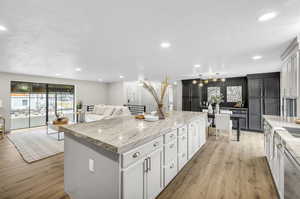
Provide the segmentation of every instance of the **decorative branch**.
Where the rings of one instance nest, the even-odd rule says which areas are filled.
[[[159,94],[157,92],[150,82],[144,81],[143,82],[143,87],[150,92],[150,93],[154,98],[157,104],[158,108],[159,117],[160,119],[164,119],[165,117],[162,109],[163,107],[163,103],[166,92],[169,85],[167,76],[164,81],[161,84],[160,92]],[[160,96],[159,95],[160,93]]]

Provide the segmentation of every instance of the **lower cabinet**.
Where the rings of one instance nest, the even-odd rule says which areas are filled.
[[[281,140],[280,136],[279,136],[273,132],[272,128],[268,123],[264,122],[264,143],[265,153],[269,166],[272,176],[280,198],[284,198],[284,155],[284,147]]]
[[[122,171],[122,199],[144,199],[144,194],[145,193],[144,186],[144,178],[146,174],[145,165],[145,159],[141,160],[140,160]]]
[[[196,122],[193,122],[189,124],[188,131],[188,159],[191,159],[197,151],[199,144],[200,137],[197,131],[198,130],[197,127]]]
[[[161,148],[151,153],[151,154],[146,157],[138,161],[129,167],[122,171],[122,187],[123,185],[122,198],[125,199],[153,199],[160,193],[163,188],[162,169],[163,153],[163,149]]]
[[[163,188],[163,180],[162,176],[163,170],[162,166],[163,164],[163,152],[162,147],[161,149],[154,152],[148,157],[149,162],[148,171],[146,172],[146,176],[145,180],[146,182],[146,186],[145,186],[147,190],[146,191],[147,195],[146,199],[153,199],[160,193]]]
[[[174,130],[142,146],[132,150],[122,155],[122,160],[121,183],[122,199],[155,199],[158,195],[172,180],[177,174],[195,154],[206,141],[206,124],[204,118],[203,121],[199,119],[200,120],[195,120],[188,124]]]

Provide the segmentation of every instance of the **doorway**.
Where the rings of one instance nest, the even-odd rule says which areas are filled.
[[[16,81],[12,81],[11,84],[11,130],[34,127],[43,126],[47,124],[47,122],[53,121],[56,117],[56,114],[61,115],[68,117],[70,121],[74,121],[75,118],[74,113],[75,103],[74,90],[75,90],[73,85],[48,84],[42,83],[22,82]]]

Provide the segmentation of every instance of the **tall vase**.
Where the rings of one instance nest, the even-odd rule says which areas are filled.
[[[163,110],[163,104],[158,104],[157,108],[157,112],[159,119],[162,119],[160,120],[165,119],[165,114]]]
[[[213,114],[213,109],[211,104],[209,104],[208,109],[208,113]]]

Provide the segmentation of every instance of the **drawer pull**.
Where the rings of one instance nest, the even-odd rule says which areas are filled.
[[[152,145],[155,147],[159,146],[159,142],[156,142]]]
[[[139,157],[140,153],[141,152],[137,152],[133,154],[132,157],[135,158]]]

